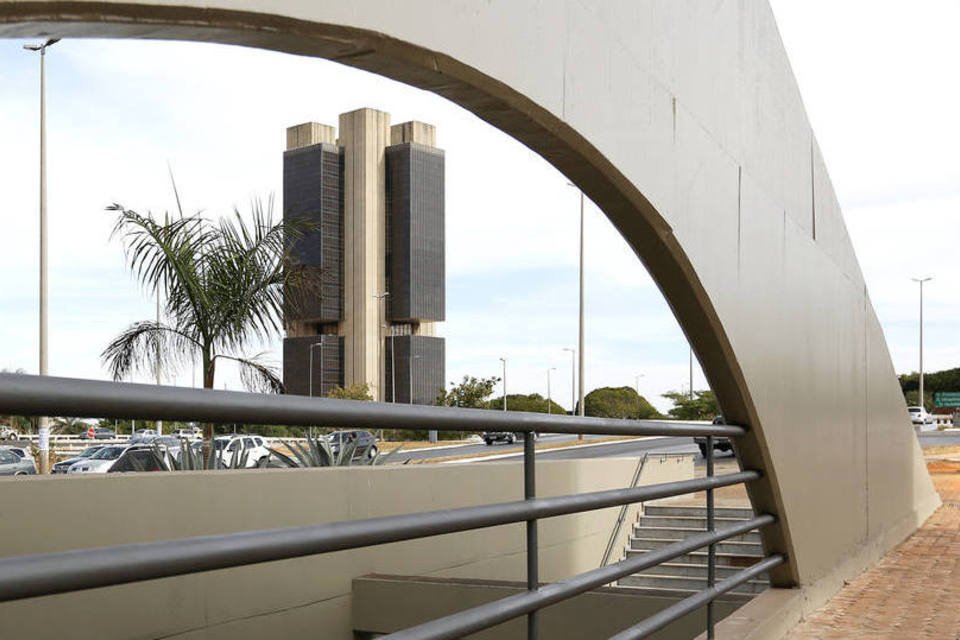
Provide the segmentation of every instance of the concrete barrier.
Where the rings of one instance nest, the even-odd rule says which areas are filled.
[[[479,464],[136,474],[113,474],[97,477],[36,477],[25,480],[0,478],[0,557],[379,516],[522,499],[521,464],[492,462]],[[126,638],[215,639],[320,637],[351,638],[351,580],[369,573],[522,581],[525,574],[525,537],[522,523],[377,547],[9,603],[0,605],[0,638],[107,640]],[[540,521],[541,579],[551,581],[596,567],[620,508]],[[636,459],[614,458],[600,460],[544,461],[538,463],[537,492],[545,496],[624,487],[632,480]],[[646,464],[640,483],[649,484],[693,477],[692,461],[673,458]]]

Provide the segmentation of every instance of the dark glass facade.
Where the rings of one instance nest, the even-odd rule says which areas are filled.
[[[445,340],[439,337],[416,335],[388,336],[385,341],[386,381],[385,402],[394,402],[393,395],[395,389],[397,403],[410,404],[412,391],[413,404],[432,404],[444,386],[445,378]],[[392,365],[395,359],[397,366]],[[395,376],[396,383],[392,384]]]
[[[285,338],[283,342],[283,383],[287,393],[321,397],[326,396],[333,388],[344,386],[343,358],[343,338],[335,335],[316,335],[299,337]]]
[[[440,321],[445,319],[444,155],[442,150],[415,143],[403,143],[386,148],[386,205],[388,246],[387,261],[387,280],[390,293],[387,310],[388,319],[400,322],[427,320]]]
[[[301,236],[290,241],[289,249],[292,259],[308,272],[305,276],[309,284],[302,291],[287,291],[286,319],[322,323],[339,321],[343,316],[343,209],[342,152],[337,146],[326,144],[317,144],[284,152],[283,191],[284,221],[300,228]]]

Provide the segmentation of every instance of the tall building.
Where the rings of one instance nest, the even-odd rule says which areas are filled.
[[[376,401],[431,404],[445,381],[444,339],[436,336],[436,323],[445,320],[444,216],[444,152],[436,147],[434,126],[417,121],[390,126],[390,114],[371,109],[360,109],[339,116],[339,139],[333,126],[310,122],[288,128],[284,157],[283,208],[285,221],[302,220],[310,224],[305,234],[291,241],[291,257],[317,276],[309,294],[287,293],[297,304],[287,304],[283,360],[284,384],[288,393],[324,396],[335,387],[367,382]]]

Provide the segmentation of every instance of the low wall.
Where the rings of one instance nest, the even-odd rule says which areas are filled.
[[[499,581],[481,581],[372,575],[354,580],[354,626],[358,632],[358,640],[371,639],[462,610],[524,592],[524,584]],[[687,594],[667,595],[626,588],[604,587],[550,606],[539,612],[539,637],[551,640],[602,640],[628,628],[670,606]],[[702,608],[684,616],[650,636],[650,640],[683,640],[695,638],[706,626],[706,611]],[[522,617],[470,635],[470,640],[511,640],[525,637],[526,618]],[[741,597],[721,597],[715,603],[714,612],[717,620],[729,615],[744,603]]]
[[[125,474],[80,477],[55,476],[0,480],[0,557],[267,528],[293,526],[522,499],[522,468],[518,462],[474,464],[398,466],[339,469],[275,470]],[[525,568],[523,524],[517,524],[369,548],[15,602],[0,605],[0,638],[98,640],[137,638],[191,640],[285,638],[351,638],[351,579],[372,573],[521,581]],[[597,566],[619,509],[610,509],[540,521],[540,564],[542,581],[553,581]],[[624,487],[631,481],[637,459],[611,458],[596,460],[542,461],[537,468],[538,494],[548,496]],[[639,483],[648,484],[693,477],[691,460],[648,463]]]

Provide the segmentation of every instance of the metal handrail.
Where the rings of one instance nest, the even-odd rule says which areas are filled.
[[[0,602],[24,598],[127,583],[363,547],[607,508],[626,503],[672,496],[751,481],[760,477],[759,472],[745,471],[712,478],[702,478],[627,489],[620,489],[444,510],[315,525],[196,537],[182,539],[6,558],[0,558]]]
[[[313,555],[526,521],[527,592],[392,634],[388,637],[419,640],[459,637],[526,614],[528,638],[536,639],[538,609],[645,569],[760,526],[776,523],[775,515],[763,515],[721,531],[713,530],[712,505],[713,489],[760,479],[758,470],[713,476],[712,446],[708,455],[708,477],[637,487],[547,498],[535,498],[535,447],[530,437],[524,441],[524,500],[512,502],[299,527],[254,531],[0,559],[0,602]],[[194,420],[203,422],[342,426],[356,428],[404,428],[455,431],[479,430],[630,435],[719,436],[736,438],[747,432],[740,426],[609,419],[391,404],[218,391],[0,373],[0,413],[133,419]],[[697,492],[708,492],[708,531],[664,547],[551,584],[539,586],[537,524],[540,519]],[[783,556],[771,556],[753,567],[707,589],[623,632],[625,638],[642,637],[706,603],[708,632],[713,632],[712,600],[741,582],[785,561]]]
[[[80,417],[228,423],[343,426],[355,428],[392,429],[430,429],[446,431],[473,431],[494,430],[577,434],[705,436],[710,435],[736,437],[744,435],[745,429],[738,426],[613,419],[402,404],[365,402],[289,395],[263,394],[15,374],[0,374],[0,414],[32,416],[50,415],[53,406],[57,415]]]
[[[739,585],[786,562],[786,556],[779,554],[774,554],[731,576],[711,587],[697,593],[660,611],[641,622],[613,636],[608,640],[638,640],[645,638],[683,616],[696,610]]]
[[[477,632],[559,602],[627,576],[663,563],[703,547],[713,542],[718,542],[754,529],[774,524],[777,520],[774,516],[766,514],[722,530],[700,533],[656,550],[648,552],[553,583],[541,586],[535,591],[529,591],[488,603],[388,635],[389,640],[446,640]]]
[[[608,562],[622,527],[629,505],[625,504],[620,507],[617,519],[615,523],[604,552],[599,566],[605,566]],[[636,487],[650,453],[645,451],[643,455],[639,460],[631,481],[629,487]]]

